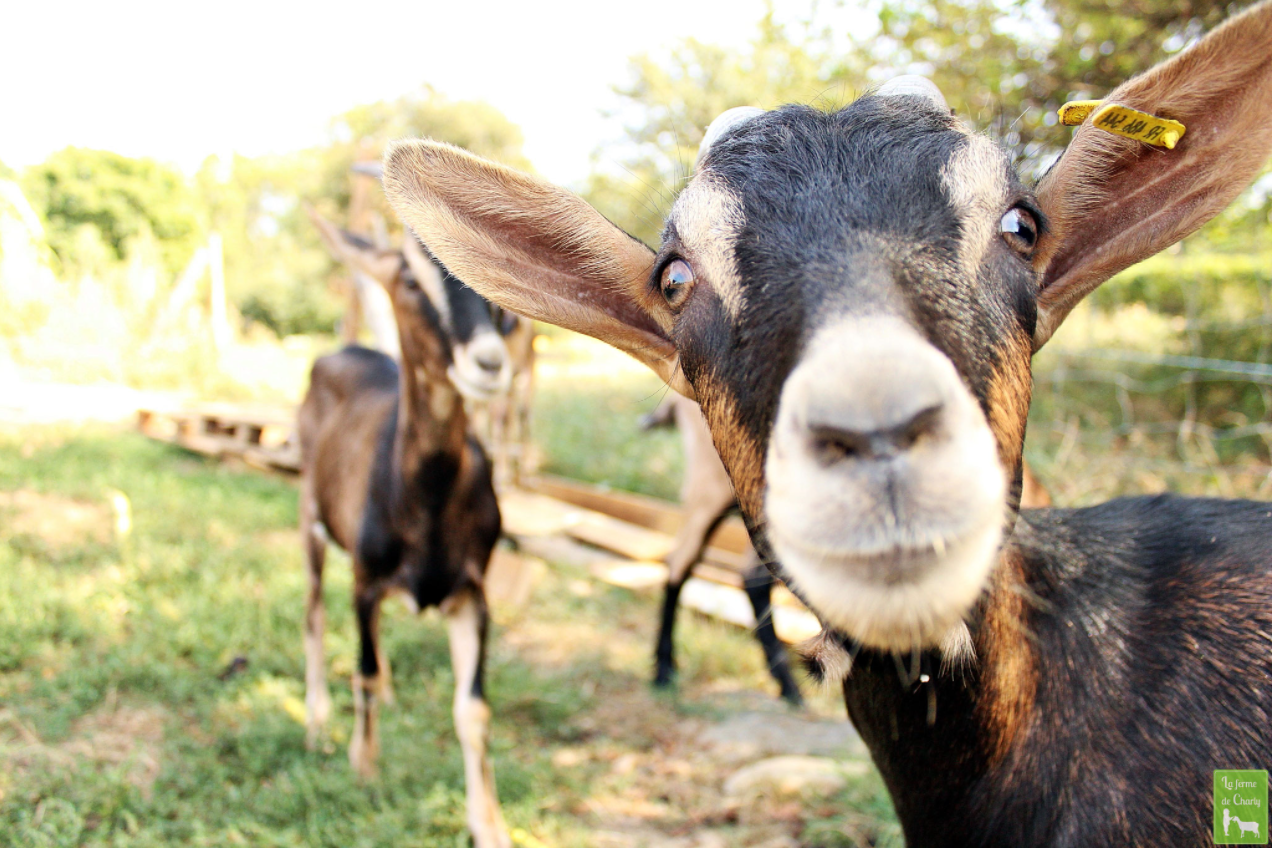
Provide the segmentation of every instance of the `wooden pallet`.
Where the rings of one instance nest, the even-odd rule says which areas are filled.
[[[239,459],[252,466],[268,470],[298,473],[300,468],[300,450],[295,434],[295,409],[288,407],[208,403],[171,410],[143,409],[138,412],[138,428],[146,435],[208,456]]]
[[[607,583],[639,591],[661,589],[667,581],[667,567],[660,561],[672,547],[673,535],[647,526],[676,529],[680,520],[679,508],[669,502],[620,492],[616,493],[564,478],[538,478],[527,482],[529,491],[515,490],[502,493],[501,502],[506,528],[514,537],[563,535],[619,557],[599,557],[587,564],[591,575]],[[735,548],[737,540],[726,535],[723,546],[713,546],[714,558],[700,563],[682,590],[681,605],[749,629],[756,625],[752,611],[743,589],[742,570],[744,563],[742,555],[725,547]],[[821,628],[818,621],[788,589],[779,583],[772,596],[774,624],[779,637],[789,643],[800,642],[818,634]],[[611,511],[627,517],[628,521],[615,518]]]
[[[662,588],[668,571],[662,561],[670,551],[683,518],[679,505],[659,499],[608,489],[553,476],[540,476],[527,481],[525,489],[508,489],[499,494],[506,532],[514,537],[563,535],[598,550],[598,557],[588,565],[590,573],[607,583],[639,590]],[[295,409],[286,407],[208,403],[173,410],[149,409],[139,410],[138,423],[143,434],[208,456],[237,459],[258,468],[298,474],[301,454],[295,432]],[[732,516],[718,527],[692,577],[682,590],[681,604],[749,629],[756,624],[741,584],[748,538],[741,520]],[[773,594],[775,629],[783,640],[795,643],[813,636],[820,628],[815,617],[781,584]],[[529,591],[516,576],[522,567],[510,561],[500,582],[517,583],[516,597],[524,597]]]
[[[684,517],[680,505],[657,498],[601,488],[597,486],[554,476],[542,475],[524,482],[528,489],[656,533],[668,541],[680,530]],[[733,516],[722,521],[710,538],[702,559],[704,564],[739,573],[745,568],[744,555],[751,543],[740,517]],[[630,539],[628,535],[620,533],[611,538],[604,528],[598,528],[597,533],[585,541],[636,559],[662,559],[671,548],[667,541],[663,551],[646,537],[644,544],[636,542],[632,548],[615,548]]]

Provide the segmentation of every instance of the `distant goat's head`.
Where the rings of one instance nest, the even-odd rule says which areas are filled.
[[[1189,134],[1170,152],[1084,126],[1050,174],[1033,190],[1019,179],[1005,151],[955,120],[930,83],[893,84],[831,115],[801,106],[739,116],[709,130],[696,175],[675,203],[656,255],[565,192],[438,143],[401,142],[386,157],[386,191],[400,213],[446,263],[495,300],[521,313],[588,333],[630,352],[701,404],[761,551],[768,542],[789,577],[826,621],[866,644],[895,651],[933,645],[973,607],[1016,509],[1030,382],[1030,359],[1076,302],[1112,274],[1186,236],[1231,201],[1263,165],[1269,150],[1269,11],[1266,5],[1230,23],[1190,51],[1112,93],[1109,100],[1185,122]]]
[[[512,368],[503,339],[493,321],[490,303],[430,259],[410,232],[405,233],[403,251],[379,249],[366,239],[337,228],[314,213],[310,215],[334,258],[373,278],[385,288],[392,302],[405,360],[421,364],[430,373],[447,378],[463,396],[482,401],[508,389]]]

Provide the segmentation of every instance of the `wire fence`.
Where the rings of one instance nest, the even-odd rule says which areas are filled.
[[[1175,322],[1176,336],[1192,353],[1158,354],[1103,346],[1062,348],[1039,357],[1035,372],[1035,400],[1027,443],[1027,457],[1059,504],[1075,504],[1120,495],[1169,489],[1190,494],[1269,499],[1273,427],[1270,423],[1273,371],[1269,358],[1270,315],[1236,321],[1193,318]],[[1253,346],[1261,359],[1252,361],[1203,356],[1202,351],[1251,350]],[[1205,344],[1199,331],[1206,331]]]

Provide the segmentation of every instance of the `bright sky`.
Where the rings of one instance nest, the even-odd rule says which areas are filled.
[[[587,174],[589,154],[603,141],[619,137],[621,128],[601,115],[619,104],[610,87],[626,80],[629,56],[670,46],[685,35],[724,45],[742,45],[751,38],[764,11],[764,0],[645,0],[623,4],[581,0],[424,0],[371,2],[341,5],[233,1],[212,3],[10,2],[0,14],[0,162],[21,169],[70,144],[171,161],[192,172],[208,154],[289,152],[324,140],[330,118],[354,105],[398,96],[426,82],[453,100],[486,99],[524,130],[527,156],[547,178],[569,185]]]

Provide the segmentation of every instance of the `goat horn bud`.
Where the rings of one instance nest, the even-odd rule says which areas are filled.
[[[695,162],[696,170],[703,159],[713,144],[729,130],[745,122],[758,115],[763,114],[764,110],[749,106],[742,106],[726,110],[713,120],[704,133]]]
[[[943,112],[950,112],[949,107],[941,91],[931,80],[919,75],[903,75],[893,78],[882,85],[876,92],[877,97],[908,96],[921,97],[930,100],[936,108]]]

